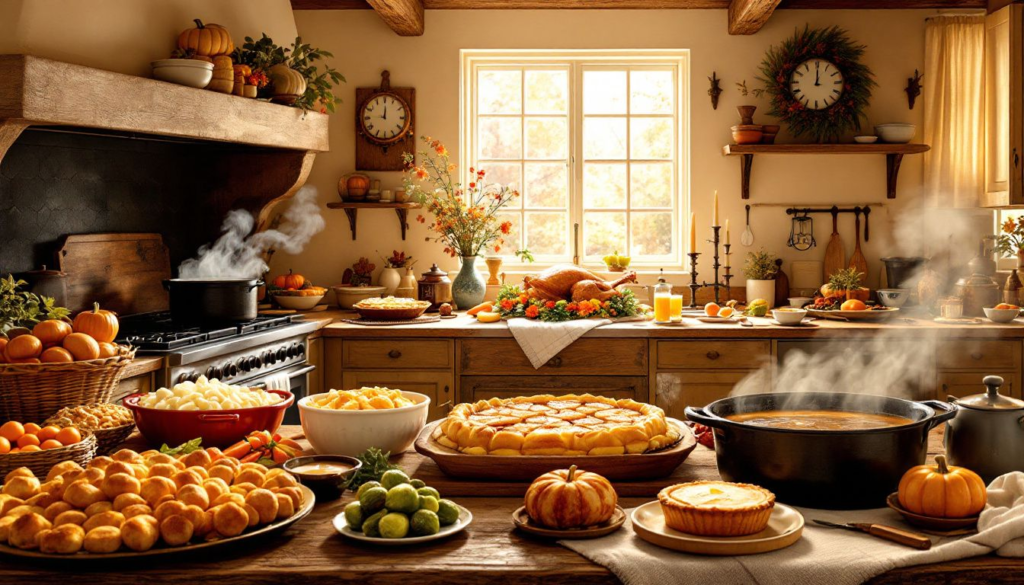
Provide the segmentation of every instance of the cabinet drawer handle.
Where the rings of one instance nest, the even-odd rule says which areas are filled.
[[[397,359],[401,357],[402,356],[402,352],[396,349],[393,349],[388,352],[388,356],[393,359]]]
[[[982,359],[982,354],[979,352],[975,351],[970,354],[970,357],[974,360],[978,360]]]
[[[720,356],[719,352],[715,350],[711,350],[706,353],[706,357],[711,360],[715,360],[719,358]]]
[[[546,365],[552,367],[560,367],[562,364],[562,357],[556,356],[550,359],[549,359]]]

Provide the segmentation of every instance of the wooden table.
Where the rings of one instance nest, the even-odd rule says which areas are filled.
[[[57,561],[37,562],[0,557],[0,583],[58,583],[72,575],[75,585],[103,585],[136,583],[280,585],[348,582],[374,585],[479,583],[567,585],[619,583],[611,572],[556,544],[519,533],[512,527],[510,513],[521,504],[521,497],[509,495],[523,492],[526,486],[499,482],[462,482],[444,477],[432,462],[415,453],[407,453],[396,459],[396,463],[472,511],[475,519],[467,531],[430,545],[397,548],[369,546],[347,540],[333,531],[331,520],[351,498],[318,503],[311,515],[284,532],[257,541],[213,549],[205,553],[130,561]],[[968,560],[895,570],[870,581],[875,584],[1024,583],[1024,561],[987,556]],[[713,452],[699,445],[671,481],[718,477]],[[621,506],[628,508],[650,501],[651,497],[623,496]],[[633,494],[653,488],[624,483],[620,490]],[[936,430],[931,439],[930,453],[941,451],[941,437]],[[301,429],[285,428],[285,436]],[[667,480],[652,483],[663,486]]]

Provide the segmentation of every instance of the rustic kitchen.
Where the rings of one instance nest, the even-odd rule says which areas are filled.
[[[1024,583],[1024,170],[1024,1],[1002,0],[6,0],[0,3],[0,582],[7,583],[377,583],[769,584]]]

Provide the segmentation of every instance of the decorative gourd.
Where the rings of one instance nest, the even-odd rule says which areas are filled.
[[[231,53],[234,49],[234,45],[230,35],[223,26],[216,24],[205,24],[199,19],[194,19],[196,27],[184,30],[178,37],[178,48],[184,51],[190,49],[194,50],[196,55],[205,56],[225,55]]]
[[[90,360],[100,358],[100,347],[96,340],[88,334],[77,332],[69,335],[63,340],[63,348],[67,350],[77,360]]]
[[[901,506],[908,511],[921,515],[944,518],[962,518],[975,516],[981,512],[987,501],[986,484],[976,473],[965,468],[947,465],[945,455],[936,455],[936,465],[920,465],[908,470],[899,483],[898,498]]]
[[[368,178],[362,175],[352,175],[347,179],[346,184],[347,191],[350,195],[361,196],[366,194],[370,186],[370,182]]]
[[[8,341],[4,349],[6,359],[12,363],[18,360],[37,358],[41,353],[43,349],[42,343],[39,339],[32,335],[22,335]]]
[[[294,273],[291,269],[287,275],[281,275],[275,278],[274,282],[274,286],[279,289],[294,290],[300,289],[306,283],[304,276]]]
[[[32,334],[40,340],[44,346],[49,346],[60,345],[64,338],[69,334],[73,332],[70,324],[64,321],[55,319],[50,319],[42,321],[33,327]]]
[[[528,488],[525,499],[526,511],[532,521],[544,526],[557,529],[576,528],[596,525],[608,521],[615,512],[618,499],[616,492],[607,479],[598,474],[578,470],[574,464],[567,470],[556,470],[540,476]]]
[[[81,312],[74,318],[73,327],[75,332],[87,334],[98,342],[113,342],[117,335],[119,328],[119,322],[116,314],[110,311],[100,309],[99,303],[94,303],[94,310]]]
[[[305,79],[301,73],[283,64],[279,64],[270,68],[267,72],[270,82],[272,86],[273,100],[277,101],[292,102],[305,93],[307,84]]]

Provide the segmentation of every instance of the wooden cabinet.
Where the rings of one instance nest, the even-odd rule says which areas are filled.
[[[318,336],[307,339],[306,359],[309,365],[315,366],[315,368],[308,376],[308,382],[307,395],[311,395],[325,392],[330,388],[325,388],[324,383],[324,347],[323,338]]]
[[[994,371],[983,374],[975,372],[939,372],[937,375],[935,399],[945,401],[949,395],[959,398],[985,392],[986,388],[981,382],[985,375],[998,375],[1004,379],[1004,383],[999,392],[1003,394],[1017,398],[1021,398],[1020,376],[1017,371],[1009,370],[1007,371]]]
[[[985,84],[986,97],[985,110],[985,191],[982,201],[983,207],[1024,206],[1024,163],[1021,159],[1024,155],[1024,5],[1015,3],[994,12],[986,17]]]
[[[655,404],[663,409],[669,417],[684,419],[684,410],[686,406],[704,406],[716,400],[726,397],[743,379],[751,378],[743,385],[753,393],[770,392],[770,380],[768,375],[761,376],[754,371],[692,371],[670,372],[661,371],[656,374],[655,386],[656,390]]]
[[[459,341],[459,367],[461,375],[515,375],[646,376],[648,372],[648,342],[644,339],[621,338],[612,340],[608,339],[584,338],[576,341],[539,368],[535,369],[514,339],[476,339]]]
[[[661,368],[742,369],[755,369],[769,362],[770,354],[770,342],[766,340],[740,341],[660,341],[657,346],[657,368]]]
[[[150,392],[156,389],[155,383],[154,372],[151,372],[129,378],[123,378],[114,391],[110,400],[111,403],[119,403],[124,398],[132,394],[137,393]]]
[[[428,421],[445,417],[455,399],[454,375],[449,371],[379,371],[345,370],[342,375],[342,387],[350,389],[366,386],[381,386],[425,394],[430,397],[431,402],[428,412]]]
[[[460,402],[468,402],[495,398],[507,398],[543,394],[593,394],[617,399],[628,398],[644,402],[648,401],[647,378],[640,376],[635,377],[623,376],[462,376],[460,382]]]
[[[654,374],[654,403],[666,411],[669,416],[682,419],[685,406],[702,406],[729,395],[739,382],[756,372],[762,372],[752,379],[751,392],[767,392],[770,388],[770,372],[761,368],[771,363],[771,342],[767,340],[702,340],[698,341],[651,341],[656,370]]]
[[[452,367],[452,340],[422,339],[394,340],[347,340],[343,343],[341,360],[343,368],[378,369],[439,369]]]
[[[1001,392],[1016,397],[1021,397],[1021,366],[1024,349],[1020,340],[1003,340],[954,340],[938,342],[936,349],[936,379],[932,395],[935,399],[944,400],[950,395],[958,397],[981,393],[985,390],[981,380],[988,375],[998,375],[1006,380]]]

